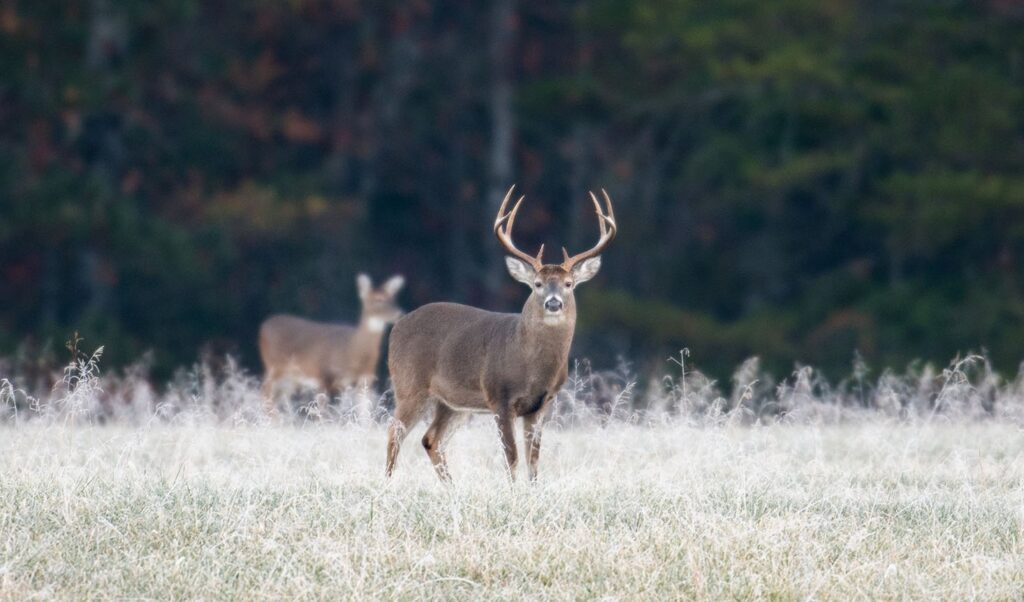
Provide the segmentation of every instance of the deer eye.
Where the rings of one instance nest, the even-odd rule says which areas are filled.
[[[541,281],[538,281],[534,283],[534,285],[537,289],[541,289],[543,284]]]
[[[573,282],[569,281],[566,281],[565,284],[565,288],[570,289],[573,287]]]

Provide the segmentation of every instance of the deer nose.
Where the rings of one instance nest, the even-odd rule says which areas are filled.
[[[563,308],[563,304],[562,300],[555,296],[552,296],[547,298],[544,304],[545,309],[549,312],[555,313],[559,311]]]

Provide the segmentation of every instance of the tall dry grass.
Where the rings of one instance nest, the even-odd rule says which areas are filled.
[[[482,416],[455,434],[448,451],[455,485],[442,487],[418,443],[422,425],[410,435],[393,481],[382,477],[388,392],[349,391],[320,415],[316,391],[297,386],[284,421],[270,424],[262,413],[257,379],[228,359],[203,361],[158,387],[149,382],[144,363],[121,372],[103,374],[98,353],[80,353],[43,388],[9,367],[0,378],[0,599],[639,599],[984,599],[1018,599],[1024,588],[1024,390],[1022,377],[1002,378],[983,357],[959,358],[942,371],[925,365],[873,377],[863,364],[842,382],[830,383],[809,367],[775,382],[752,358],[737,370],[727,390],[693,368],[690,356],[681,353],[665,376],[642,384],[626,365],[604,372],[574,363],[544,439],[539,483],[509,482],[494,423]]]
[[[736,369],[729,383],[717,383],[694,366],[687,349],[666,362],[663,374],[640,379],[623,360],[614,369],[594,370],[587,361],[573,361],[566,384],[557,396],[551,419],[556,428],[622,422],[633,424],[687,423],[700,425],[799,423],[827,424],[860,420],[893,419],[914,423],[932,420],[988,420],[1024,424],[1024,370],[1007,378],[997,372],[983,354],[955,358],[943,370],[926,363],[914,363],[901,372],[885,369],[876,375],[857,357],[850,375],[834,383],[810,366],[801,366],[781,380],[763,370],[757,357],[750,358]],[[0,423],[69,422],[96,424],[205,423],[230,424],[260,424],[265,422],[258,376],[246,371],[231,357],[206,357],[192,366],[178,370],[170,381],[156,385],[149,377],[148,357],[120,371],[101,372],[102,347],[88,354],[75,349],[73,358],[62,370],[51,368],[47,376],[36,369],[27,375],[17,369],[31,362],[16,358],[0,359]],[[394,405],[386,383],[382,390],[352,389],[329,401],[309,382],[292,382],[282,406],[292,423],[378,423],[386,421]]]

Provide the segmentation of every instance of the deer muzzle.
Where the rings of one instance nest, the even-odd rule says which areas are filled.
[[[561,298],[556,295],[550,295],[545,299],[544,306],[545,310],[550,313],[558,313],[564,308],[564,304]]]

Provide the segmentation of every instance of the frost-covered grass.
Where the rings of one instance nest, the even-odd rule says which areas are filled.
[[[38,422],[0,428],[0,597],[19,601],[35,595],[67,599],[349,599],[597,599],[1018,599],[1024,588],[1024,432],[1008,423],[936,420],[910,425],[887,419],[848,424],[696,427],[677,422],[644,427],[617,422],[551,430],[545,436],[539,483],[507,482],[494,426],[480,417],[453,437],[449,452],[455,484],[448,489],[439,483],[418,443],[422,425],[409,436],[393,481],[383,479],[384,431],[380,425],[244,426],[205,425],[95,426]]]
[[[889,369],[873,371],[857,357],[850,376],[833,383],[809,366],[798,366],[793,373],[781,379],[763,371],[756,356],[739,365],[728,383],[717,382],[693,367],[687,349],[666,362],[664,373],[639,377],[625,361],[612,370],[592,370],[586,361],[572,361],[567,382],[555,398],[552,420],[564,428],[621,422],[650,425],[671,423],[708,426],[766,424],[834,424],[891,418],[910,424],[941,419],[967,421],[982,419],[1024,425],[1024,364],[1012,378],[997,373],[985,356],[955,357],[944,370],[917,361],[900,372]],[[149,378],[147,360],[117,371],[102,373],[100,367],[101,348],[90,355],[74,350],[74,359],[62,369],[18,371],[27,363],[24,358],[0,358],[0,424],[50,423],[148,425],[156,424],[258,425],[267,423],[259,376],[245,370],[232,357],[208,357],[190,368],[179,370],[168,383],[155,383]],[[277,407],[290,424],[386,423],[394,405],[390,390],[351,389],[331,400],[307,382],[293,382],[290,390],[280,391]]]
[[[626,364],[602,373],[574,363],[545,433],[539,483],[508,482],[494,424],[482,416],[456,434],[448,450],[455,485],[441,486],[419,444],[422,424],[407,439],[394,480],[383,479],[385,431],[390,402],[388,392],[349,391],[322,410],[316,391],[299,387],[282,404],[281,420],[272,422],[263,411],[258,378],[227,359],[203,362],[162,384],[147,379],[144,363],[124,371],[100,372],[100,352],[85,354],[73,349],[74,358],[63,370],[37,369],[33,362],[0,359],[0,599],[454,599],[1020,599],[1024,581],[1024,372],[1010,379],[995,373],[984,357],[957,358],[943,371],[927,365],[875,372],[857,361],[849,378],[831,383],[807,366],[777,381],[752,359],[740,366],[727,387],[700,374],[685,351],[667,365],[667,375],[638,378]]]

